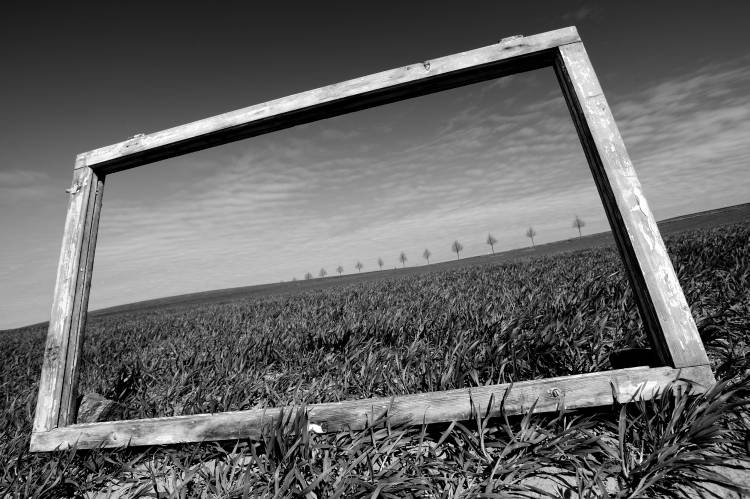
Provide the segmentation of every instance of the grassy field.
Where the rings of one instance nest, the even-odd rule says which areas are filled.
[[[559,497],[588,496],[652,497],[688,494],[717,483],[737,487],[717,473],[742,478],[731,466],[750,461],[750,354],[750,223],[740,223],[712,229],[698,229],[667,237],[668,248],[720,383],[705,396],[666,393],[655,401],[596,410],[414,427],[391,426],[386,419],[364,431],[325,435],[308,434],[304,420],[271,430],[261,441],[35,455],[27,451],[45,332],[43,324],[3,333],[2,406],[0,496],[52,496],[99,493],[129,496],[232,497],[263,495],[318,497],[378,496]],[[616,251],[604,246],[514,261],[436,270],[284,294],[237,298],[228,303],[187,303],[102,314],[90,317],[83,352],[81,387],[123,403],[129,419],[321,402],[438,390],[606,370],[610,351],[646,344],[640,321]]]

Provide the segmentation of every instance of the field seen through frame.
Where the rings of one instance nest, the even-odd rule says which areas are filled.
[[[73,451],[36,455],[27,452],[46,328],[38,325],[1,334],[5,357],[1,367],[0,496],[61,496],[94,493],[131,497],[374,496],[467,497],[605,497],[693,496],[706,486],[723,494],[740,492],[750,451],[750,350],[747,345],[750,326],[750,221],[709,229],[697,229],[664,238],[720,384],[701,396],[668,392],[651,402],[586,411],[492,419],[477,413],[475,421],[407,427],[390,425],[386,418],[363,431],[324,435],[309,434],[303,417],[267,431],[262,440],[109,451]],[[231,303],[194,305],[90,317],[82,357],[81,390],[96,392],[124,404],[129,419],[304,404],[439,390],[607,370],[611,351],[647,344],[619,257],[612,247],[600,247],[506,263],[458,268],[309,291],[297,295],[257,297]]]

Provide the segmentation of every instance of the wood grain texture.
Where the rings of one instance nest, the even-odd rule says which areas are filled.
[[[637,302],[641,316],[653,347],[666,365],[678,368],[708,364],[708,359],[686,300],[626,149],[582,42],[559,47],[559,57],[555,63],[555,70],[570,110],[602,200]]]
[[[96,245],[104,185],[104,176],[93,173],[92,182],[85,217],[81,254],[78,271],[78,279],[73,306],[62,390],[58,425],[63,426],[74,423],[77,419],[77,401],[78,369],[81,346],[85,329]]]
[[[694,384],[696,391],[704,390],[714,383],[710,368],[704,367],[679,370],[666,367],[654,368],[643,367],[531,381],[385,398],[368,399],[294,407],[124,421],[81,424],[31,434],[32,451],[50,451],[75,445],[79,448],[155,445],[259,437],[264,428],[277,422],[284,411],[285,417],[293,417],[296,411],[307,410],[310,431],[334,432],[362,428],[386,414],[390,415],[392,424],[404,423],[417,424],[471,419],[477,410],[482,415],[501,415],[501,402],[505,396],[505,413],[519,414],[529,411],[536,402],[535,411],[557,411],[561,403],[571,409],[612,404],[616,400],[624,403],[640,398],[647,399],[677,380],[674,386]]]
[[[81,332],[84,327],[93,260],[93,256],[103,184],[103,180],[90,168],[82,167],[74,170],[54,293],[53,302],[44,355],[33,431],[44,431],[73,422],[74,413],[76,369],[81,338]]]
[[[575,27],[569,27],[527,37],[512,37],[490,46],[402,67],[304,92],[154,133],[136,136],[123,142],[84,153],[82,165],[93,168],[102,173],[110,173],[257,135],[317,120],[501,76],[550,66],[556,54],[555,47],[580,40]]]

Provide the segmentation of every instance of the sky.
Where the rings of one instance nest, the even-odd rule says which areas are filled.
[[[0,330],[48,320],[75,155],[129,138],[340,81],[496,43],[511,35],[530,35],[575,24],[579,30],[657,220],[750,201],[750,35],[746,26],[750,5],[746,2],[431,2],[219,3],[209,8],[206,3],[134,1],[67,5],[6,2],[0,22],[0,276]],[[551,69],[543,69],[337,117],[118,173],[107,177],[89,309],[178,294],[302,278],[306,272],[355,272],[355,262],[362,261],[363,271],[376,270],[379,256],[392,269],[403,251],[409,265],[424,265],[423,250],[430,249],[432,262],[455,258],[450,244],[458,239],[464,247],[461,257],[488,254],[487,233],[497,238],[496,251],[528,246],[527,227],[534,226],[537,244],[574,237],[573,216],[585,220],[584,234],[609,230],[578,139]]]

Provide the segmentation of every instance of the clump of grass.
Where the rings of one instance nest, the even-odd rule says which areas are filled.
[[[693,497],[702,492],[708,492],[706,484],[711,483],[738,493],[750,493],[747,484],[736,484],[729,478],[716,471],[718,467],[746,470],[747,466],[732,464],[730,458],[748,461],[745,444],[748,428],[744,427],[747,412],[750,407],[750,375],[735,381],[722,380],[705,393],[694,396],[689,391],[676,390],[667,392],[649,403],[641,401],[621,408],[618,425],[618,447],[611,452],[617,459],[620,469],[618,480],[620,487],[632,496],[681,494],[685,497]]]

